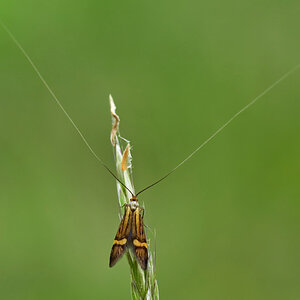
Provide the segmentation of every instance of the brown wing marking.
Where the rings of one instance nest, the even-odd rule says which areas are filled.
[[[125,212],[121,222],[117,233],[114,240],[110,256],[110,260],[109,265],[111,267],[115,265],[116,263],[123,255],[127,246],[127,242],[129,234],[131,229],[132,221],[132,212],[129,206],[130,205],[126,205],[125,210]]]
[[[143,270],[146,270],[147,266],[148,256],[147,245],[146,238],[144,230],[143,221],[141,214],[141,209],[139,208],[135,208],[137,209],[133,212],[132,223],[132,235],[133,251],[140,265]]]

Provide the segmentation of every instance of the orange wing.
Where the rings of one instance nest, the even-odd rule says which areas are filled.
[[[143,270],[146,270],[147,266],[148,259],[148,255],[146,237],[145,235],[143,223],[143,219],[141,215],[141,210],[139,207],[133,212],[132,221],[132,237],[133,251],[140,265]]]
[[[115,237],[111,251],[110,258],[109,266],[111,267],[115,265],[117,262],[123,255],[126,249],[128,240],[129,234],[131,230],[132,222],[132,212],[128,204],[125,208],[125,213],[121,222],[117,233]]]

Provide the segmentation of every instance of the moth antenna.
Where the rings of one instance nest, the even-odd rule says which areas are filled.
[[[207,139],[182,161],[175,167],[165,175],[161,178],[150,185],[146,187],[136,194],[136,196],[137,196],[148,189],[154,186],[162,181],[170,175],[187,161],[209,142],[226,127],[236,118],[242,113],[254,104],[261,98],[271,90],[285,79],[291,75],[295,72],[300,68],[300,64],[298,64],[287,72],[274,82],[260,94],[251,101],[240,110],[236,113],[226,122],[218,129]]]
[[[7,33],[15,44],[23,54],[34,70],[43,84],[46,88],[59,107],[70,122],[77,132],[89,150],[92,154],[109,173],[126,189],[130,192],[132,196],[134,196],[133,192],[121,181],[118,178],[95,152],[87,141],[85,137],[62,105],[55,94],[46,81],[30,57],[15,37],[12,33],[2,21],[0,19],[0,23],[2,27]]]

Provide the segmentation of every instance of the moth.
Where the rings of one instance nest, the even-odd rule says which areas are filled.
[[[109,267],[113,267],[122,256],[126,252],[127,248],[131,248],[138,262],[143,270],[147,270],[148,254],[146,237],[143,222],[143,214],[144,210],[139,206],[138,201],[136,196],[134,196],[130,200],[129,204],[125,204],[125,212],[114,240],[110,255]]]
[[[96,154],[70,116],[66,111],[29,56],[15,37],[5,25],[0,20],[0,24],[10,37],[15,44],[23,54],[55,101],[77,132],[92,154],[113,177],[125,188],[131,193],[132,197],[127,205],[125,205],[125,212],[114,240],[111,252],[109,265],[110,267],[114,266],[123,255],[127,248],[132,248],[135,256],[143,271],[147,269],[148,256],[147,243],[143,223],[143,209],[139,207],[137,196],[141,193],[162,181],[170,175],[194,155],[243,112],[253,105],[268,92],[281,82],[300,68],[300,64],[297,65],[284,74],[250,102],[237,112],[220,127],[208,138],[201,144],[182,161],[165,175],[155,182],[145,188],[138,193],[134,195],[126,186],[108,167],[100,157]]]

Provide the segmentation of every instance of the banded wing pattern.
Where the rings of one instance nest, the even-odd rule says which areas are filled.
[[[143,224],[143,219],[141,214],[142,210],[138,207],[131,209],[131,207],[128,203],[125,208],[125,213],[122,220],[117,233],[114,240],[110,256],[110,260],[109,265],[110,267],[114,266],[117,262],[123,255],[127,247],[132,247],[135,256],[142,269],[146,271],[148,259],[147,243]]]
[[[141,210],[138,206],[134,212],[133,211],[132,224],[132,237],[133,251],[140,265],[143,270],[146,270],[147,267],[148,255],[146,237],[145,235],[143,223],[143,219],[141,214]]]
[[[126,249],[129,235],[131,230],[132,222],[132,213],[131,209],[129,205],[125,205],[125,213],[121,222],[117,233],[114,240],[110,256],[110,260],[109,265],[111,267],[115,265],[118,260],[122,257]]]

